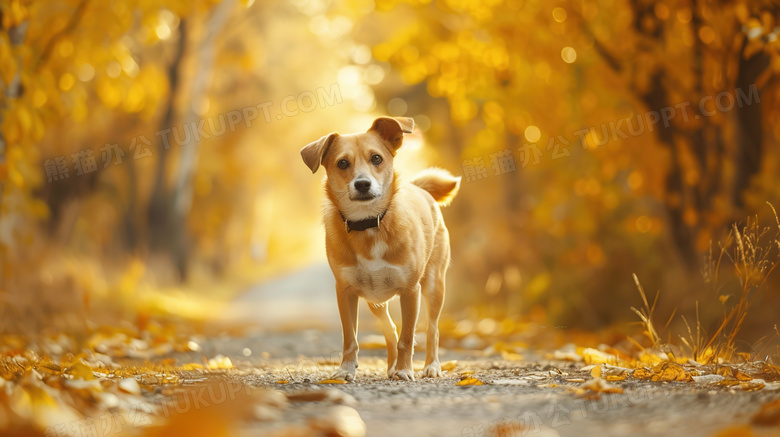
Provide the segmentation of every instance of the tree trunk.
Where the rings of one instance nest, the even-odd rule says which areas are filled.
[[[190,212],[192,203],[194,174],[197,167],[200,145],[200,136],[191,130],[197,129],[199,115],[195,112],[194,105],[203,100],[208,96],[212,81],[215,65],[216,37],[223,28],[236,0],[224,0],[213,8],[205,26],[205,34],[197,48],[197,68],[192,84],[192,88],[188,90],[189,102],[181,123],[182,129],[190,129],[190,141],[182,147],[178,173],[170,190],[164,189],[165,160],[159,161],[155,185],[156,189],[149,217],[158,218],[164,225],[164,234],[153,235],[153,244],[164,243],[173,263],[179,274],[181,281],[186,281],[188,276],[188,249],[189,241],[186,226],[186,219]],[[169,122],[168,126],[164,126],[163,130],[171,127]]]
[[[763,138],[762,108],[760,102],[760,90],[759,95],[759,102],[752,102],[741,107],[735,106],[735,117],[737,126],[735,139],[736,147],[734,159],[736,170],[733,186],[732,197],[734,205],[740,208],[745,207],[743,194],[750,184],[750,179],[760,171],[760,165],[763,152],[762,146]],[[749,95],[751,86],[756,86],[756,81],[761,73],[769,66],[769,58],[764,51],[755,54],[749,58],[745,59],[743,52],[747,44],[747,40],[743,45],[740,55],[739,69],[735,84],[735,88]]]
[[[5,101],[16,99],[20,97],[23,91],[21,83],[21,76],[18,70],[14,75],[10,83],[5,87],[3,95]],[[9,42],[13,48],[22,44],[26,37],[27,30],[29,23],[26,21],[17,26],[11,27],[8,31]],[[0,132],[0,167],[4,166],[6,162],[7,144],[2,132]],[[2,205],[4,190],[4,181],[0,178],[0,207]],[[0,113],[0,124],[3,123],[2,113]],[[8,106],[5,103],[3,107]],[[0,12],[0,19],[2,15]]]
[[[162,250],[170,246],[169,238],[171,231],[169,226],[171,221],[168,215],[170,210],[167,206],[170,195],[166,183],[166,173],[169,151],[169,145],[160,138],[158,142],[158,158],[152,190],[147,213],[147,219],[149,242],[149,246],[152,251]],[[179,40],[174,53],[174,57],[168,69],[169,93],[165,114],[160,123],[158,132],[164,132],[172,127],[175,119],[175,98],[180,91],[180,79],[179,74],[186,46],[188,23],[182,19],[179,25]]]

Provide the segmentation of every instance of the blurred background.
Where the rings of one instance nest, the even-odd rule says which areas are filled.
[[[636,274],[651,298],[660,290],[656,312],[665,320],[677,309],[713,330],[745,287],[745,278],[760,278],[749,287],[756,298],[742,330],[747,345],[773,332],[780,296],[777,277],[770,274],[777,256],[778,224],[768,202],[780,207],[780,48],[779,5],[774,1],[656,1],[276,0],[4,1],[0,4],[0,261],[0,326],[4,332],[78,331],[94,323],[141,323],[153,317],[233,318],[231,303],[249,301],[267,309],[255,322],[275,314],[300,321],[295,302],[321,298],[335,309],[321,226],[322,172],[313,176],[300,159],[299,148],[327,133],[364,131],[378,115],[414,117],[417,127],[399,153],[396,166],[407,176],[432,164],[464,176],[459,196],[444,212],[454,248],[445,313],[449,321],[475,321],[482,330],[501,329],[504,319],[594,332],[637,320],[630,307],[643,305],[631,274]],[[753,239],[736,238],[734,224],[756,226]]]

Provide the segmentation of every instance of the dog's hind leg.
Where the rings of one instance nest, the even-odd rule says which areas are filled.
[[[387,371],[388,377],[392,378],[395,372],[397,355],[397,346],[398,338],[395,325],[392,320],[389,314],[389,306],[387,302],[383,303],[369,303],[368,305],[372,313],[379,319],[386,342],[387,350],[388,354],[387,359],[388,364]]]

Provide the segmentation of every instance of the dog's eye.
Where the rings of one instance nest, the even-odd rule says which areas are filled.
[[[380,155],[376,154],[372,156],[371,161],[374,165],[379,165],[381,162],[382,164],[383,159]]]
[[[339,161],[338,161],[337,165],[341,170],[348,168],[349,164],[349,163],[347,160],[343,159]]]

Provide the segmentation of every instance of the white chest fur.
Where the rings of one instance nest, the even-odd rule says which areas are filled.
[[[387,249],[387,245],[383,241],[379,241],[371,248],[371,259],[357,255],[357,263],[353,266],[341,268],[343,277],[354,287],[359,290],[361,296],[371,303],[385,302],[397,294],[398,290],[406,286],[408,275],[403,266],[391,264],[385,261],[383,257]]]

